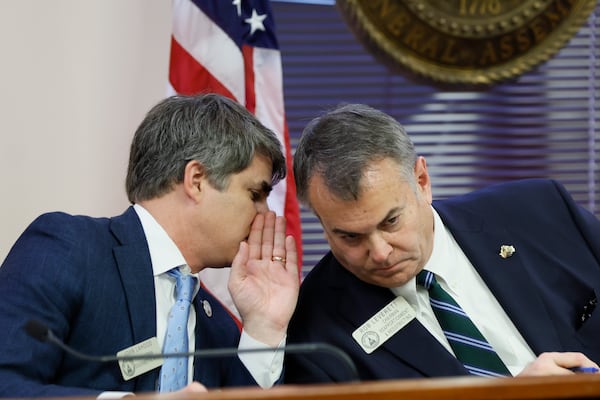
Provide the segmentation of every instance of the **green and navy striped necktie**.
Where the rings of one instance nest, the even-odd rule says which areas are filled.
[[[417,275],[417,283],[428,290],[431,305],[437,319],[457,358],[471,374],[483,376],[510,376],[510,373],[489,343],[458,304],[454,300],[437,282],[433,273],[429,271],[423,270]]]

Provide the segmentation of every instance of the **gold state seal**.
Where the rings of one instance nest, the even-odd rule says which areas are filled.
[[[551,57],[573,36],[586,20],[597,2],[592,0],[337,0],[338,9],[361,42],[380,60],[392,68],[411,72],[438,82],[471,84],[489,84],[517,76]]]

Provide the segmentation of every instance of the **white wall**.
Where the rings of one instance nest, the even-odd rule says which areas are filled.
[[[123,188],[130,141],[134,131],[148,109],[165,96],[171,29],[171,0],[0,0],[0,173],[2,192],[0,204],[0,263],[22,230],[40,213],[58,210],[71,213],[104,216],[120,214],[128,205]]]

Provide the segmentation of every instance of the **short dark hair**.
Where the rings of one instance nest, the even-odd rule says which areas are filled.
[[[126,182],[126,189],[129,200],[133,203],[158,197],[172,190],[175,184],[182,182],[186,165],[190,160],[195,160],[202,164],[206,171],[209,182],[218,190],[226,189],[230,175],[240,172],[249,166],[255,155],[259,154],[272,160],[272,185],[286,177],[286,165],[281,143],[273,132],[260,123],[257,118],[239,103],[217,94],[203,94],[191,96],[177,95],[164,99],[150,110],[136,131],[131,146]]]
[[[323,179],[328,190],[337,197],[344,200],[357,199],[360,193],[360,182],[366,168],[371,162],[387,158],[394,160],[409,182],[412,182],[412,175],[417,157],[413,144],[402,125],[393,118],[385,113],[363,104],[343,104],[314,119],[305,127],[294,156],[294,172],[297,194],[300,201],[310,206],[308,196],[308,186],[311,178],[317,175]]]

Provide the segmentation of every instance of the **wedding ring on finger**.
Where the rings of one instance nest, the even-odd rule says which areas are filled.
[[[284,263],[286,262],[286,259],[283,257],[276,256],[272,256],[272,261],[274,261]]]

